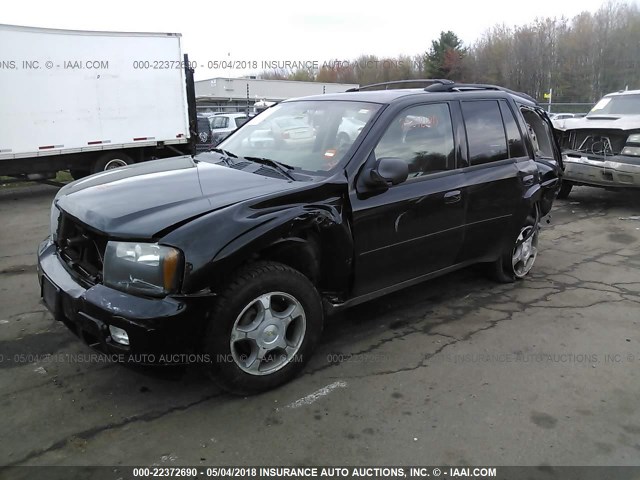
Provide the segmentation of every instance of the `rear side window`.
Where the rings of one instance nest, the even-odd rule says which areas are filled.
[[[492,100],[482,100],[478,101],[468,101],[462,102],[462,108],[468,141],[469,157],[471,165],[478,165],[509,158],[506,136],[498,101]]]
[[[416,178],[432,173],[454,169],[454,141],[451,117],[448,103],[434,104],[420,105],[403,110],[392,122],[389,126],[375,149],[375,158],[391,157],[400,158],[408,164],[409,172],[409,179]]]
[[[235,123],[236,127],[240,127],[241,126],[248,121],[248,118],[246,117],[236,117],[235,119]]]
[[[224,116],[214,116],[213,119],[212,127],[213,129],[226,128],[228,125],[228,117]]]
[[[554,159],[554,150],[552,144],[552,134],[546,121],[537,113],[529,108],[523,107],[521,110],[526,123],[533,148],[535,157],[549,158]]]
[[[509,155],[512,158],[525,157],[527,154],[520,130],[519,129],[512,111],[505,101],[500,101],[500,107],[502,114],[507,135]]]

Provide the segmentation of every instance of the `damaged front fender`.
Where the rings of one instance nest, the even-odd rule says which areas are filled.
[[[344,211],[344,197],[340,194],[345,186],[326,184],[313,190],[335,189],[332,196],[325,192],[298,192],[292,195],[303,195],[309,200],[323,198],[318,203],[292,202],[290,198],[279,197],[272,202],[268,200],[255,204],[249,202],[228,207],[197,219],[171,233],[163,239],[163,243],[176,246],[185,252],[186,267],[183,282],[183,293],[192,293],[222,285],[245,263],[261,259],[269,259],[286,263],[307,275],[318,287],[321,292],[330,292],[340,296],[349,289],[352,271],[353,243],[350,227]]]

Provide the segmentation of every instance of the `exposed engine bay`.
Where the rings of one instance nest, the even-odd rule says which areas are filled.
[[[628,136],[628,132],[597,130],[571,130],[563,133],[561,140],[561,147],[563,151],[569,150],[596,156],[611,156],[620,154],[625,145]]]

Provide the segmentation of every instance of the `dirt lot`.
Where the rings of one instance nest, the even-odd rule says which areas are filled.
[[[329,321],[320,349],[301,377],[276,391],[247,399],[222,393],[195,370],[135,370],[92,359],[91,351],[46,312],[39,299],[35,253],[38,243],[47,235],[53,187],[33,187],[0,191],[0,405],[0,431],[8,434],[0,444],[0,465],[108,465],[303,464],[598,465],[637,465],[640,454],[640,196],[577,187],[568,201],[558,201],[540,237],[541,252],[530,279],[511,285],[496,285],[471,268],[344,312]]]

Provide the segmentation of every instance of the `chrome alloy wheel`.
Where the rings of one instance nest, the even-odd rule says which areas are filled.
[[[539,229],[537,224],[533,225],[528,225],[523,227],[518,235],[512,256],[512,266],[514,274],[518,278],[523,278],[529,273],[535,261],[538,251],[538,235]]]
[[[104,168],[105,171],[108,170],[117,168],[125,166],[129,165],[128,164],[125,160],[119,159],[112,159],[107,162]]]
[[[235,321],[231,331],[230,346],[233,359],[239,368],[252,375],[264,375],[271,374],[281,369],[294,359],[304,340],[306,329],[306,318],[304,310],[300,302],[292,295],[282,292],[271,292],[259,296],[247,304]]]

